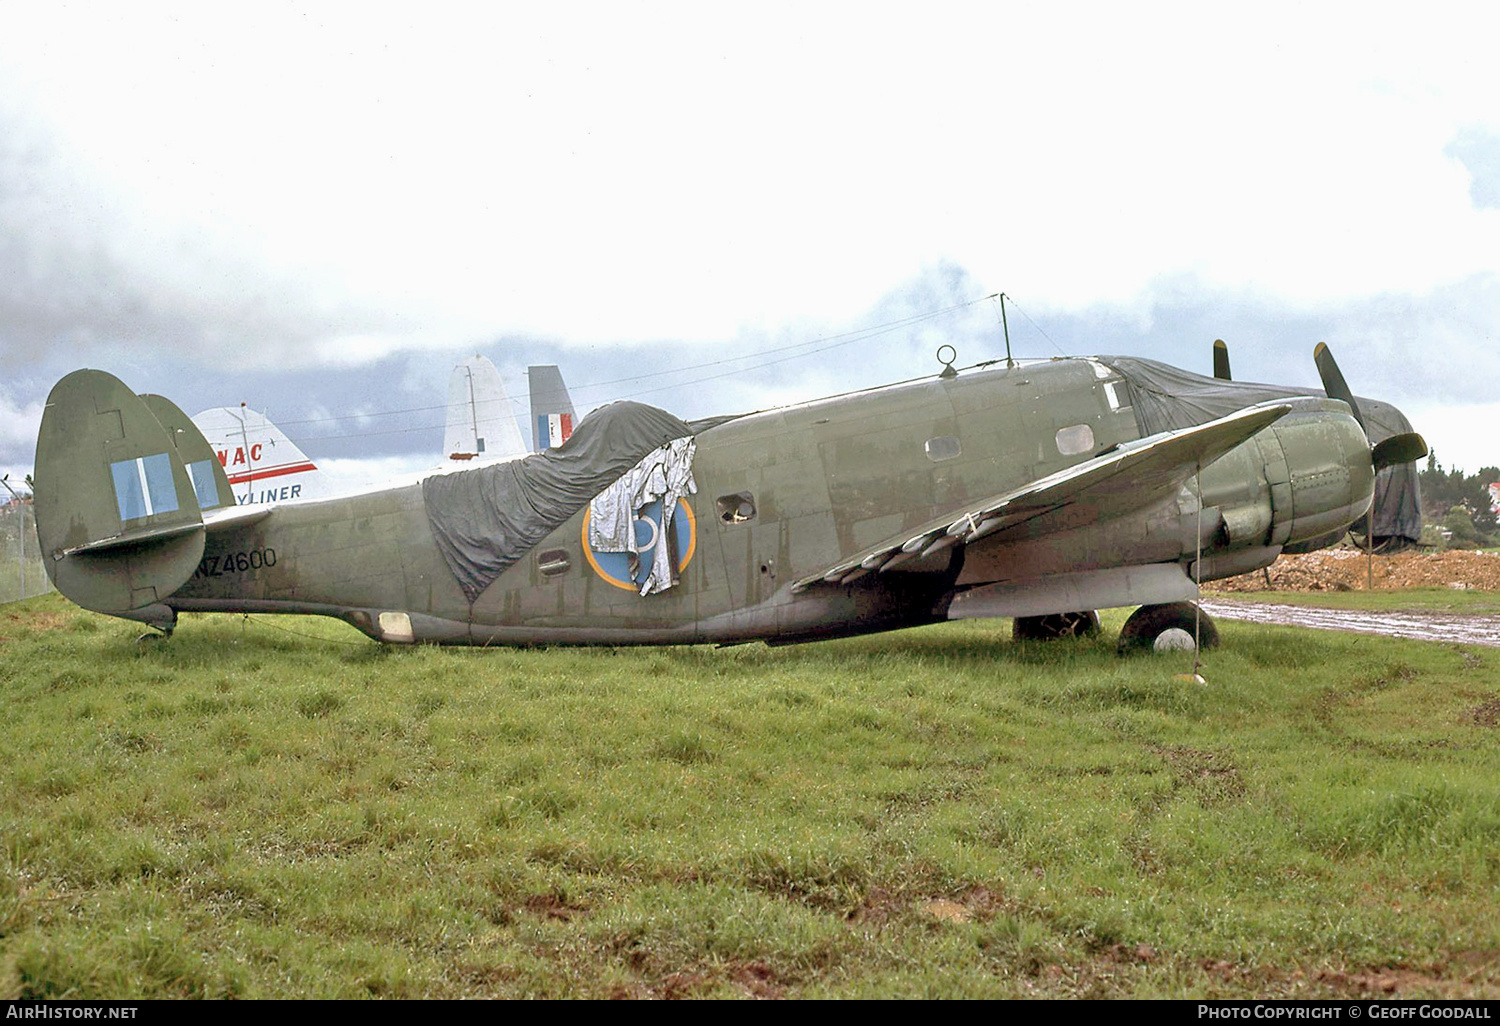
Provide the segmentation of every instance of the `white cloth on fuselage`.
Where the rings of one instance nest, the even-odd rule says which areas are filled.
[[[682,497],[696,493],[696,482],[691,474],[696,442],[691,436],[669,442],[653,451],[591,502],[589,545],[598,552],[623,552],[632,555],[632,577],[638,568],[640,550],[634,525],[644,507],[659,498],[663,504],[661,522],[651,553],[651,569],[641,588],[641,596],[665,590],[678,582],[669,539],[677,504]]]

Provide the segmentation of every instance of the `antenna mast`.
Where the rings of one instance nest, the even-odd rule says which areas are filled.
[[[1001,317],[1007,353],[1007,367],[1011,368],[1015,366],[1011,353],[1011,347],[1008,329],[1008,323],[1005,311],[1005,295],[1002,291],[999,295]]]

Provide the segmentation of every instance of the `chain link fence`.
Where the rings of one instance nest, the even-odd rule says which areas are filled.
[[[33,510],[29,502],[0,508],[0,604],[40,595],[53,589],[46,574],[38,544]]]

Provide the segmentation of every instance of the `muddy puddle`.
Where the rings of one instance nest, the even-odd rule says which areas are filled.
[[[1500,646],[1500,616],[1453,614],[1430,612],[1376,612],[1322,609],[1288,605],[1203,600],[1199,604],[1210,616],[1221,619],[1376,634],[1421,640]]]

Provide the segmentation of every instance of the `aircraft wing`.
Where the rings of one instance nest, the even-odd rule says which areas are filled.
[[[846,584],[867,573],[887,571],[958,545],[966,545],[1067,506],[1086,503],[1094,520],[1105,520],[1133,510],[1148,508],[1173,494],[1199,470],[1292,410],[1290,405],[1267,402],[1195,427],[1148,436],[1014,490],[973,502],[869,548],[793,584],[794,595],[818,584]]]

